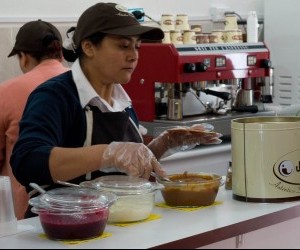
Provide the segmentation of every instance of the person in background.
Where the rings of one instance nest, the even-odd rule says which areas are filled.
[[[9,161],[13,147],[18,137],[19,131],[19,123],[29,94],[39,85],[48,79],[69,70],[62,65],[62,39],[60,33],[55,26],[50,23],[40,20],[25,23],[20,29],[17,34],[15,44],[8,57],[17,56],[20,68],[24,74],[8,80],[0,84],[0,175],[10,176],[11,180],[16,218],[22,219],[28,206],[28,195],[25,189],[14,177]]]
[[[58,187],[57,181],[68,181],[75,184],[109,174],[125,174],[149,179],[151,171],[162,177],[167,174],[158,161],[169,149],[191,143],[218,143],[220,135],[215,132],[190,134],[187,129],[179,129],[170,133],[164,132],[145,146],[139,127],[138,118],[122,85],[128,83],[137,65],[139,57],[139,49],[143,40],[150,41],[161,41],[165,35],[160,28],[141,25],[133,15],[123,6],[113,3],[97,3],[83,12],[79,19],[76,27],[70,30],[66,47],[73,50],[73,56],[68,57],[77,58],[71,66],[71,70],[47,81],[32,92],[28,99],[20,125],[20,136],[14,148],[10,162],[15,176],[30,192],[30,196],[38,195],[36,191],[31,189],[29,184],[33,182],[38,184],[47,190]],[[193,130],[203,131],[203,127],[199,125]],[[34,216],[28,208],[26,217]]]

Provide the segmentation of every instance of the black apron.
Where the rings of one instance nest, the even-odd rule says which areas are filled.
[[[87,137],[85,142],[85,146],[100,144],[108,144],[114,141],[125,142],[133,142],[142,143],[143,141],[141,136],[138,130],[138,124],[136,118],[135,113],[133,109],[129,109],[125,111],[121,112],[103,112],[94,106],[89,106],[86,108],[87,126]],[[94,179],[100,176],[106,175],[117,174],[122,174],[120,171],[107,173],[101,171],[97,171],[86,175],[86,180]]]
[[[134,110],[129,107],[125,111],[121,112],[102,112],[98,107],[92,106],[87,106],[85,110],[86,110],[86,121],[87,126],[86,133],[86,140],[83,146],[87,146],[99,144],[108,144],[114,141],[127,142],[133,142],[142,143],[143,140],[138,130],[138,121]],[[84,181],[94,179],[106,175],[119,175],[124,173],[117,171],[111,172],[95,171],[85,175],[69,181],[72,183],[79,184]],[[29,206],[25,214],[25,218],[33,217],[38,215],[31,212],[31,206]],[[44,186],[44,190],[48,190],[60,187],[62,186],[58,184],[48,186]],[[31,198],[38,195],[36,192]]]
[[[98,108],[90,105],[87,109],[87,117],[89,117],[89,112],[92,111],[93,115],[93,119],[92,123],[93,125],[91,141],[91,145],[102,144],[108,144],[113,141],[132,142],[137,142],[141,143],[142,139],[138,131],[138,129],[135,123],[131,118],[128,112],[124,111],[125,112],[101,112]]]

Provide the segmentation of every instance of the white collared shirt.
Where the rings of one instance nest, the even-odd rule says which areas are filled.
[[[113,102],[113,106],[109,105],[106,101],[99,96],[94,89],[82,71],[80,65],[78,58],[71,67],[72,72],[74,81],[76,85],[79,95],[80,102],[83,109],[89,104],[96,106],[103,112],[118,112],[123,111],[132,104],[131,100],[121,85],[117,83],[114,85],[112,97]]]
[[[83,109],[89,104],[96,106],[103,112],[120,112],[125,110],[125,108],[132,106],[132,101],[123,88],[121,84],[115,83],[112,96],[113,103],[113,107],[109,104],[102,98],[98,95],[82,71],[79,61],[77,58],[71,67],[73,78],[78,91],[80,102]],[[138,131],[143,135],[147,134],[147,129],[141,125],[139,125]]]

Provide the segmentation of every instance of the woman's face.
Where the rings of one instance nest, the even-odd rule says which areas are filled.
[[[139,37],[127,37],[111,35],[107,35],[97,46],[91,45],[88,55],[89,59],[91,59],[89,65],[90,69],[87,70],[93,74],[92,78],[98,79],[102,84],[123,83],[127,83],[131,78],[133,72],[137,65],[138,59],[138,51],[140,47],[141,42]]]

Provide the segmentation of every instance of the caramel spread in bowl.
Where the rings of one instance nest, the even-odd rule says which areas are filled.
[[[193,183],[204,182],[209,180],[213,180],[213,176],[209,175],[193,174],[184,173],[182,174],[176,174],[169,177],[172,181],[176,181],[189,183]]]
[[[184,207],[192,207],[207,206],[213,204],[217,195],[222,178],[221,176],[215,174],[197,173],[186,173],[182,174],[177,174],[166,176],[174,182],[168,182],[160,180],[156,180],[160,183],[164,185],[164,187],[161,191],[163,197],[167,205],[171,206]]]

